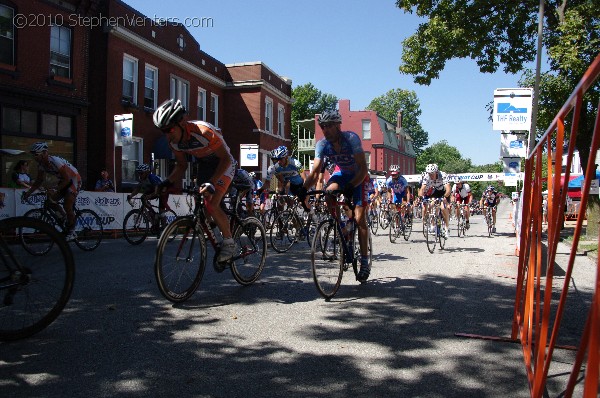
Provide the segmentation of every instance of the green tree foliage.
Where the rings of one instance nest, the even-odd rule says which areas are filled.
[[[389,91],[385,94],[373,99],[367,107],[367,109],[376,111],[383,118],[392,123],[396,123],[398,110],[402,112],[402,126],[413,140],[413,146],[418,156],[421,153],[424,147],[428,145],[428,134],[422,127],[419,121],[419,117],[422,112],[420,108],[420,104],[416,94],[414,91],[399,89]]]
[[[459,151],[456,147],[449,145],[447,141],[443,140],[433,144],[422,151],[422,152],[417,158],[417,172],[421,173],[429,163],[436,163],[441,170],[447,173],[466,173],[473,167],[470,159],[463,159]]]
[[[314,118],[315,114],[321,113],[326,110],[336,109],[338,100],[335,95],[323,93],[319,90],[311,83],[307,83],[292,89],[292,97],[295,101],[292,105],[291,120],[292,127],[291,131],[292,145],[292,150],[295,151],[297,143],[297,121]]]

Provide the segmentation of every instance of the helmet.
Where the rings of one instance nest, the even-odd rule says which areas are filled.
[[[390,164],[389,171],[390,172],[399,172],[399,165],[395,164],[391,165]]]
[[[460,177],[455,177],[453,181],[455,184],[462,183],[462,178]]]
[[[494,186],[490,185],[486,188],[486,191],[491,191],[495,190]]]
[[[426,167],[426,172],[429,173],[434,173],[438,171],[439,171],[438,165],[436,164],[428,164]]]
[[[325,123],[341,123],[342,121],[342,117],[338,111],[336,110],[327,110],[318,116],[318,124],[321,125]]]
[[[251,178],[255,179],[256,177],[256,173],[254,172],[250,172],[249,175]]]
[[[280,146],[271,151],[270,155],[272,159],[280,159],[285,157],[288,156],[288,150],[286,146]]]
[[[44,151],[46,151],[48,150],[48,146],[46,142],[36,142],[31,146],[30,151],[33,154],[38,154]]]
[[[384,187],[386,185],[385,181],[379,181],[378,185],[380,186],[378,187]]]
[[[150,171],[150,166],[147,164],[141,164],[137,166],[136,171],[137,172],[143,172]]]
[[[169,127],[174,124],[180,121],[183,117],[185,110],[180,100],[170,99],[160,104],[154,113],[153,117],[153,121],[156,127],[163,129]]]

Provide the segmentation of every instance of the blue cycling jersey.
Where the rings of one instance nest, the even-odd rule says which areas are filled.
[[[288,181],[293,185],[298,185],[303,184],[303,180],[299,173],[302,166],[300,162],[293,158],[289,158],[288,165],[284,167],[277,163],[269,167],[267,171],[267,175],[266,180],[270,180],[273,175],[281,175],[286,183]]]
[[[315,149],[315,158],[322,159],[329,158],[330,161],[338,166],[339,171],[336,169],[335,175],[339,172],[343,174],[351,174],[353,175],[358,171],[359,167],[354,158],[355,154],[363,153],[362,143],[359,137],[356,133],[349,131],[344,131],[340,133],[341,135],[341,148],[339,153],[334,150],[333,144],[328,141],[324,138],[317,142]]]
[[[405,191],[408,184],[407,180],[401,174],[398,179],[394,180],[391,176],[386,180],[386,186],[387,186],[389,190],[390,188],[394,194],[404,194]]]
[[[150,173],[146,179],[140,181],[138,185],[139,187],[139,191],[143,193],[144,194],[149,194],[154,193],[155,189],[155,187],[161,183],[162,182],[160,178],[154,174]]]

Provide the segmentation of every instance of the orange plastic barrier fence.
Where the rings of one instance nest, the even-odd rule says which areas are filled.
[[[554,350],[558,348],[557,337],[564,311],[575,260],[576,250],[571,250],[559,302],[552,302],[553,290],[554,264],[564,216],[567,188],[576,139],[578,133],[583,96],[600,76],[600,55],[597,56],[571,95],[526,160],[522,220],[520,235],[519,265],[512,331],[512,340],[519,339],[522,345],[525,364],[532,398],[543,397]],[[583,397],[598,397],[600,348],[600,261],[596,262],[595,288],[592,301],[564,396],[572,397],[583,362],[587,359],[583,388]],[[585,179],[573,237],[573,248],[578,245],[586,212],[589,190],[596,173],[594,161],[600,142],[600,103],[596,107],[596,117],[588,164],[584,173]],[[543,183],[548,185],[548,205],[547,256],[542,256],[542,218],[541,214]],[[561,182],[563,147],[568,140],[568,146],[565,176]],[[565,119],[571,117],[570,136],[565,142]],[[545,174],[542,159],[545,149],[548,160]],[[555,317],[551,323],[551,313]]]

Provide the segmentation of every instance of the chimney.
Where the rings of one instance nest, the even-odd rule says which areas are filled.
[[[397,127],[400,128],[402,127],[402,110],[398,110],[397,115]]]
[[[340,99],[338,102],[339,113],[346,113],[350,112],[350,100],[346,99]]]

